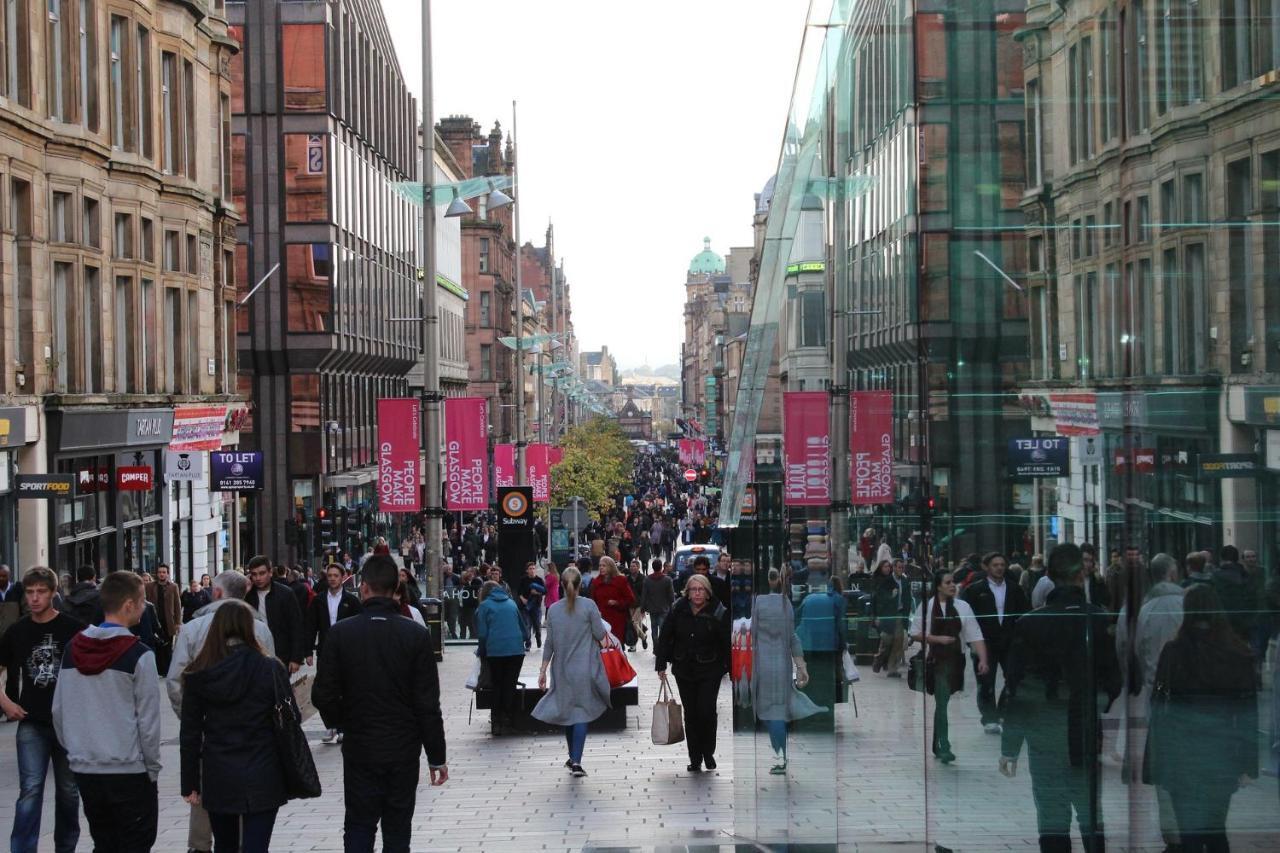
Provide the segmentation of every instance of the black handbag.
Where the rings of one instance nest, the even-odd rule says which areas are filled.
[[[926,652],[921,650],[914,655],[908,663],[907,681],[909,689],[916,692],[925,692],[926,679]]]
[[[276,668],[275,685],[276,701],[272,711],[272,724],[275,744],[282,766],[286,789],[289,799],[318,798],[321,794],[321,786],[311,751],[301,727],[301,716],[290,687],[281,669]]]

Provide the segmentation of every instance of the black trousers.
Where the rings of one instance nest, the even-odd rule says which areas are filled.
[[[158,817],[158,789],[147,773],[133,774],[89,774],[75,773],[85,814],[94,843],[94,853],[149,853],[156,842]]]
[[[376,830],[381,822],[384,853],[409,853],[419,774],[419,763],[416,757],[411,761],[392,764],[354,761],[344,753],[344,853],[373,853]]]
[[[690,763],[700,766],[707,757],[714,757],[717,735],[717,713],[718,695],[723,675],[714,678],[686,679],[675,677],[683,712],[686,741]]]
[[[493,685],[494,697],[493,715],[499,719],[512,716],[517,712],[519,699],[517,685],[524,661],[524,655],[513,656],[486,657]]]
[[[974,671],[977,684],[977,703],[983,725],[1000,722],[1002,712],[1005,706],[1008,680],[1008,672],[1007,668],[1011,643],[1001,640],[986,642],[989,669],[986,675],[977,674],[977,657],[974,658]],[[997,668],[1005,674],[1004,682],[999,699],[996,698],[995,688]]]

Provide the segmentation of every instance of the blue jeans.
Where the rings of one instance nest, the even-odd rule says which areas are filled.
[[[783,720],[766,720],[765,723],[769,736],[771,746],[774,752],[782,754],[785,759],[787,740],[787,721]]]
[[[18,723],[16,745],[20,790],[20,794],[15,806],[15,815],[11,838],[11,853],[36,853],[39,842],[44,786],[49,764],[53,765],[55,785],[55,850],[59,853],[74,853],[80,834],[79,818],[80,802],[78,787],[69,766],[65,750],[59,745],[53,725],[25,720]]]
[[[652,638],[656,646],[663,623],[668,613],[664,611],[662,612],[650,612],[649,614]]]
[[[245,814],[210,813],[209,817],[217,853],[267,853],[277,815],[276,808],[268,811]]]
[[[587,723],[573,724],[565,727],[565,733],[569,754],[570,761],[575,764],[580,764],[583,756],[588,727]]]

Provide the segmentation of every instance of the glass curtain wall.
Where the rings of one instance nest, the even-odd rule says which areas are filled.
[[[753,577],[752,603],[735,611],[738,663],[734,694],[735,830],[744,838],[860,849],[902,844],[942,849],[1247,849],[1272,846],[1277,833],[1275,634],[1280,621],[1275,483],[1280,472],[1280,56],[1270,4],[1192,0],[973,0],[964,4],[923,0],[836,0],[810,12],[758,263],[759,275],[729,434],[721,523],[732,527],[736,569]],[[756,425],[763,408],[792,405],[766,390],[776,345],[787,359],[793,342],[780,325],[802,210],[824,215],[830,370],[815,387],[830,388],[831,491],[819,505],[801,505],[757,463]],[[885,449],[882,466],[860,464],[868,438]],[[741,514],[749,487],[755,512]]]

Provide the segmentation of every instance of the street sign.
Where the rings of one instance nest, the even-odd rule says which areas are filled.
[[[698,474],[696,470],[689,468],[691,469],[686,469],[683,476],[686,481],[691,483],[696,481],[698,478]]]
[[[1069,476],[1068,438],[1062,437],[1033,437],[1020,439],[1009,439],[1008,464],[1010,478],[1015,479],[1055,478]]]

